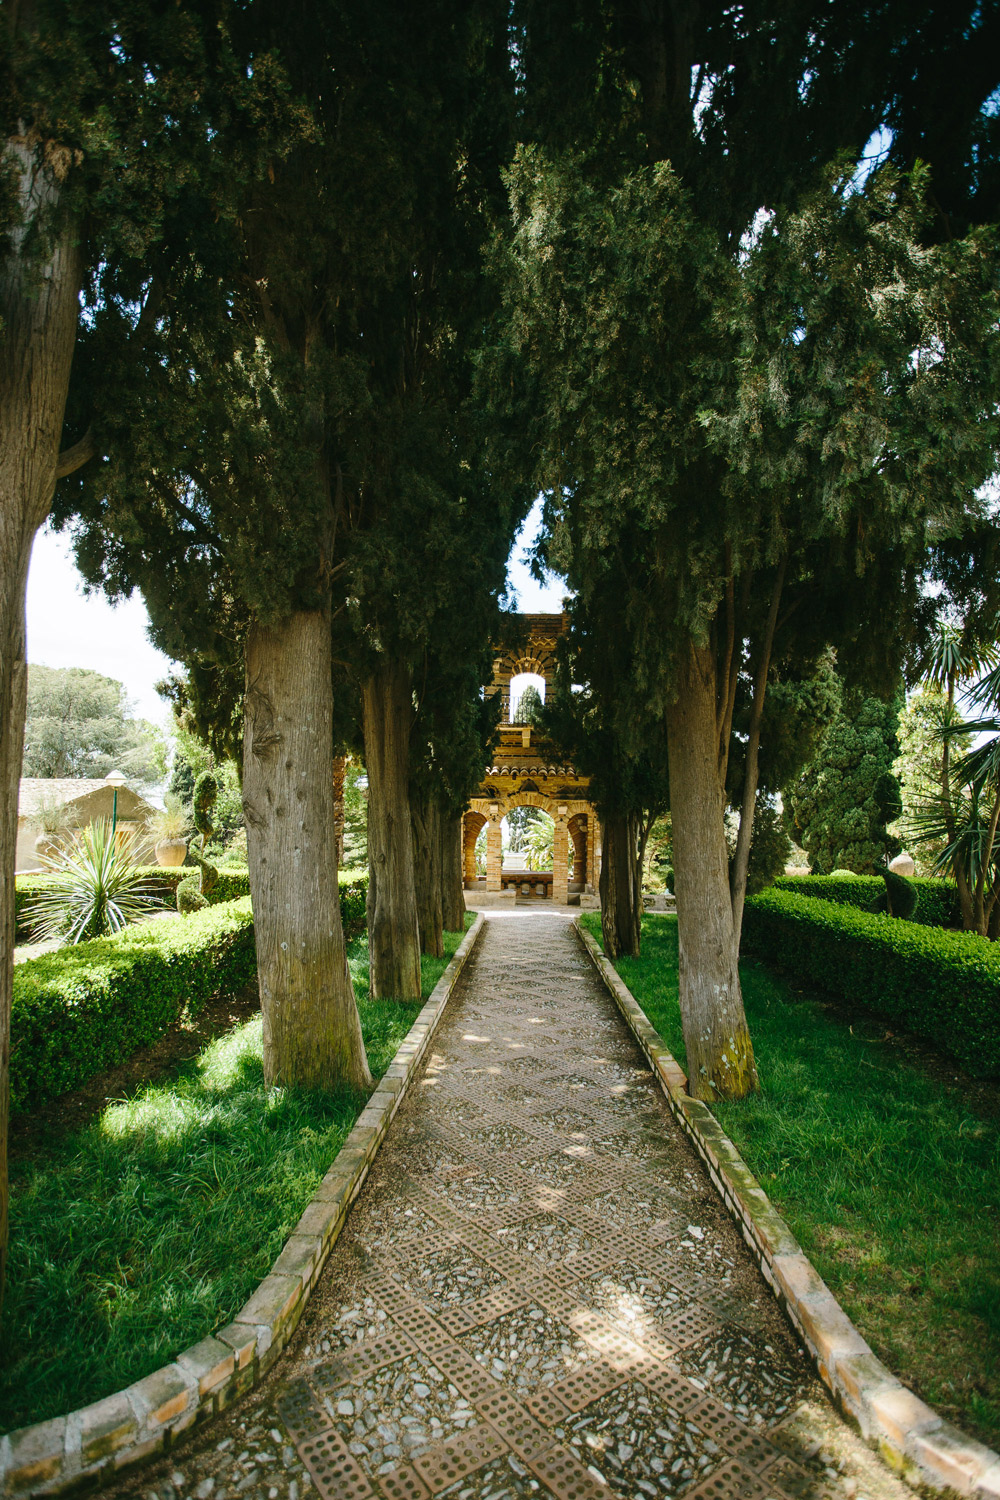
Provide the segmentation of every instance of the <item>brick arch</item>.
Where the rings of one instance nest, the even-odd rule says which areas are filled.
[[[463,856],[463,872],[465,881],[471,883],[476,881],[475,854],[475,845],[482,829],[488,821],[487,815],[470,808],[463,816],[462,846]]]
[[[554,798],[538,792],[513,792],[501,800],[501,816],[506,816],[507,812],[519,806],[532,806],[547,813],[555,820],[553,809],[555,805]]]

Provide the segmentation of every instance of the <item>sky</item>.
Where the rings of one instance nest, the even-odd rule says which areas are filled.
[[[85,594],[81,577],[73,560],[68,534],[55,534],[46,527],[37,534],[32,555],[27,594],[27,637],[29,662],[54,667],[79,667],[92,669],[124,683],[137,715],[169,728],[169,708],[155,693],[154,683],[168,674],[173,663],[147,639],[148,616],[140,595],[114,607],[99,593]],[[541,524],[541,500],[537,501],[512,547],[509,569],[512,592],[516,595],[520,611],[532,613],[560,611],[563,588],[558,582],[541,585],[531,578],[525,557]]]

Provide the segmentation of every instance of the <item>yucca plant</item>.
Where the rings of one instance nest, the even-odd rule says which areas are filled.
[[[102,818],[75,832],[58,851],[44,858],[44,868],[51,881],[25,909],[25,920],[35,940],[57,939],[70,944],[112,934],[163,905],[148,882],[137,870],[138,836],[132,828],[113,830],[110,821]]]

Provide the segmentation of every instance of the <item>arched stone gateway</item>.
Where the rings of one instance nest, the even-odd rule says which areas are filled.
[[[501,729],[494,765],[487,768],[477,795],[471,799],[463,820],[464,875],[467,889],[483,888],[496,894],[529,895],[562,904],[579,901],[580,891],[595,892],[600,868],[600,831],[589,793],[589,780],[579,775],[573,766],[551,763],[552,750],[534,726],[510,723],[510,680],[526,672],[542,677],[546,694],[555,669],[555,649],[559,638],[569,628],[565,614],[516,616],[511,634],[517,644],[497,650],[493,681],[487,692],[501,694]],[[501,822],[510,810],[521,805],[539,808],[554,820],[552,873],[503,870]],[[485,880],[476,877],[475,844],[485,824],[487,828],[487,868]],[[574,853],[574,880],[569,882],[569,852],[571,840]]]

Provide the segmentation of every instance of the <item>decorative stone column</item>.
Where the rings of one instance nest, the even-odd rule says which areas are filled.
[[[602,828],[595,814],[593,818],[592,846],[590,867],[591,875],[591,885],[593,893],[598,893],[602,861]]]
[[[569,837],[567,825],[568,806],[558,805],[554,822],[553,853],[553,875],[552,898],[554,904],[566,905],[568,901],[568,841]]]
[[[502,887],[502,821],[498,805],[490,804],[487,828],[487,875],[486,888],[488,892],[500,892]]]
[[[477,841],[479,830],[473,826],[470,816],[467,812],[463,817],[462,829],[463,867],[464,882],[467,889],[474,887],[476,882],[475,847]]]
[[[344,832],[345,826],[344,803],[344,791],[347,756],[336,756],[333,762],[333,826],[336,844],[338,866],[342,865],[344,860]]]

